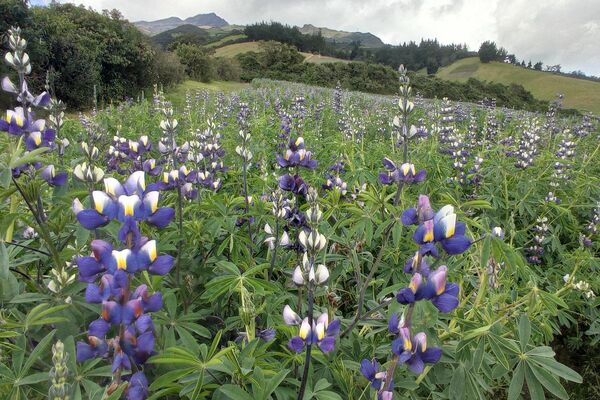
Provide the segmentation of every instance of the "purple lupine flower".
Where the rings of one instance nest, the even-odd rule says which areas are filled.
[[[411,340],[409,328],[404,327],[399,330],[399,337],[392,342],[392,350],[399,358],[399,362],[407,365],[410,371],[416,374],[422,374],[425,364],[435,364],[440,360],[442,353],[442,349],[437,347],[427,348],[427,338],[424,332],[417,333]]]
[[[457,307],[459,303],[458,299],[459,289],[458,285],[446,282],[447,266],[442,266],[430,273],[426,281],[420,273],[415,273],[412,277],[408,287],[401,289],[396,296],[396,300],[401,304],[405,305],[414,303],[421,300],[430,300],[435,307],[441,312],[448,313],[452,311]]]
[[[437,270],[433,271],[429,276],[426,282],[420,286],[415,295],[416,300],[426,299],[431,301],[434,306],[441,312],[448,313],[452,311],[457,307],[459,303],[458,299],[459,289],[458,285],[451,283],[447,283],[446,279],[447,273],[447,266],[440,266]]]
[[[382,387],[385,382],[386,376],[386,371],[380,371],[381,367],[379,363],[376,359],[370,360],[364,358],[361,362],[360,371],[363,376],[371,382],[371,387],[379,391]],[[393,387],[393,383],[391,383],[390,387]]]
[[[418,225],[420,221],[425,221],[433,219],[434,215],[434,212],[430,204],[428,196],[424,195],[419,195],[418,203],[416,208],[411,208],[404,211],[401,217],[401,220],[404,225]]]
[[[161,174],[162,170],[162,166],[154,159],[148,159],[143,162],[143,170],[151,176],[157,176]]]
[[[283,156],[277,158],[278,164],[283,168],[287,168],[299,166],[310,169],[315,169],[317,165],[317,161],[312,159],[312,153],[306,150],[304,144],[304,140],[302,137],[298,137],[295,141],[290,141],[288,144],[288,148]]]
[[[295,194],[300,195],[304,195],[307,193],[308,189],[307,185],[301,177],[297,175],[292,176],[292,175],[287,174],[279,177],[279,186],[282,190],[289,191]]]
[[[77,362],[81,363],[87,360],[94,358],[98,358],[105,357],[108,352],[108,345],[105,340],[99,338],[94,336],[88,336],[88,343],[82,342],[77,342],[76,347],[76,356]]]
[[[416,172],[414,164],[405,163],[398,167],[396,165],[393,161],[386,157],[383,161],[383,164],[387,171],[379,174],[379,179],[382,184],[387,185],[394,183],[398,183],[402,182],[410,184],[413,183],[419,183],[425,180],[427,171],[423,170]]]
[[[311,326],[307,318],[302,319],[286,304],[283,313],[284,322],[289,325],[301,325],[297,336],[291,338],[287,346],[296,353],[302,352],[307,344],[317,344],[323,353],[327,353],[333,350],[335,345],[335,340],[339,333],[340,325],[340,320],[334,320],[330,324],[327,313],[321,314]]]
[[[436,213],[433,220],[434,224],[434,240],[442,245],[443,248],[448,254],[453,255],[460,254],[466,251],[471,245],[471,241],[465,236],[466,226],[464,223],[458,222],[456,221],[457,217],[452,206],[446,205]]]
[[[168,225],[174,217],[174,209],[165,207],[159,208],[157,206],[160,195],[157,191],[145,192],[144,171],[137,171],[131,175],[123,186],[115,178],[108,178],[104,179],[105,191],[96,191],[92,192],[94,208],[82,210],[77,213],[77,218],[81,225],[90,230],[106,225],[112,220],[116,219],[124,223],[128,223],[130,230],[135,221],[145,221],[159,228]]]
[[[51,186],[62,186],[66,183],[67,177],[67,173],[65,172],[56,173],[54,165],[49,165],[42,170],[41,177]]]
[[[143,400],[147,398],[149,393],[148,386],[148,380],[142,371],[134,373],[128,380],[129,382],[126,392],[126,396],[127,400]]]

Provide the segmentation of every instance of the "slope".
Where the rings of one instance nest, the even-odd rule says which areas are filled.
[[[491,82],[506,84],[520,84],[537,98],[545,100],[551,100],[559,93],[564,94],[563,107],[568,108],[573,108],[583,111],[590,111],[600,115],[600,83],[586,80],[558,75],[547,72],[538,71],[499,62],[493,62],[486,64],[482,64],[477,57],[470,57],[456,62],[439,70],[437,76],[442,79],[464,82],[470,78]]]

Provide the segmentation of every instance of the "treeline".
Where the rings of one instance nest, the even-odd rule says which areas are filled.
[[[396,46],[386,45],[385,47],[374,50],[372,61],[393,67],[398,65],[403,64],[411,71],[417,71],[425,68],[428,74],[435,74],[439,68],[449,65],[460,59],[472,56],[474,53],[470,52],[465,44],[458,44],[442,45],[436,40],[423,40],[418,44],[415,42],[409,42]]]
[[[33,68],[30,81],[39,89],[45,84],[48,70],[51,90],[72,109],[84,109],[92,106],[95,92],[99,102],[134,97],[157,81],[167,86],[183,79],[185,71],[176,56],[156,49],[139,30],[123,18],[120,12],[115,10],[98,13],[78,5],[53,3],[46,7],[28,7],[27,2],[20,0],[0,0],[0,33],[4,34],[12,26],[21,26],[28,43],[28,53],[32,61]],[[4,67],[0,67],[0,74],[5,75],[9,71]]]
[[[403,63],[410,70],[415,71],[425,68],[430,75],[437,72],[438,68],[448,65],[459,59],[471,56],[477,53],[469,52],[467,46],[462,44],[441,45],[437,40],[422,40],[418,44],[412,41],[395,46],[389,45],[378,48],[363,48],[358,40],[347,44],[342,44],[326,40],[319,31],[315,34],[303,34],[297,27],[293,27],[276,22],[262,22],[246,26],[244,32],[249,40],[256,41],[262,40],[267,41],[271,40],[291,45],[300,51],[320,54],[348,60],[374,62],[393,67]]]
[[[245,26],[244,33],[250,41],[275,41],[288,44],[294,46],[298,51],[324,54],[327,50],[328,45],[323,36],[319,33],[310,35],[301,33],[297,27],[293,27],[276,22],[262,22]]]
[[[380,64],[361,62],[343,62],[316,64],[303,62],[303,56],[293,46],[274,42],[260,43],[261,51],[244,53],[236,56],[240,66],[242,80],[250,81],[256,78],[265,78],[289,81],[334,88],[338,80],[345,89],[380,94],[396,94],[398,89],[398,74],[396,70]],[[412,82],[413,90],[428,98],[438,98],[447,97],[455,101],[478,102],[485,98],[495,98],[499,106],[536,111],[546,111],[548,103],[534,98],[532,94],[519,85],[507,85],[487,83],[471,79],[465,83],[445,81],[431,76],[412,74]]]

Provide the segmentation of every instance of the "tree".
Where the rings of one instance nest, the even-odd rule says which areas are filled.
[[[541,61],[537,61],[539,62],[535,63],[534,68],[536,70],[541,71],[543,66],[543,63]]]
[[[433,75],[437,72],[439,68],[439,64],[436,58],[434,57],[429,57],[427,61],[426,67],[428,76],[429,75]]]
[[[481,44],[478,53],[481,63],[489,63],[490,61],[494,61],[498,59],[498,49],[496,43],[492,41],[486,41]]]
[[[181,62],[185,67],[187,75],[194,79],[199,80],[203,82],[207,82],[211,80],[214,74],[213,67],[210,56],[209,50],[196,45],[183,43],[176,48],[176,52]]]
[[[532,68],[532,63],[530,59],[527,65],[527,68],[530,69]]]

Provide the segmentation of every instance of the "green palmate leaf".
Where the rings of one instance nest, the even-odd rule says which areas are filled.
[[[509,361],[507,356],[505,352],[502,348],[500,343],[502,339],[496,335],[488,335],[488,342],[490,346],[491,350],[499,364],[501,364],[503,368],[507,370],[510,369]]]
[[[25,378],[21,379],[18,381],[18,385],[22,386],[26,385],[30,385],[41,382],[46,381],[50,378],[47,372],[39,372],[41,373],[37,373],[30,375],[26,376]]]
[[[4,243],[0,241],[0,279],[7,279],[10,273],[9,268],[9,257],[7,249]]]
[[[24,328],[26,331],[33,327],[43,325],[47,325],[55,323],[67,321],[65,317],[47,317],[48,315],[64,310],[70,306],[67,304],[52,306],[52,307],[48,304],[42,303],[32,309],[28,314],[25,320]]]
[[[541,384],[537,379],[531,370],[529,365],[525,364],[525,378],[527,385],[528,390],[531,398],[531,400],[541,400],[545,399],[545,395],[544,390]]]
[[[319,400],[342,400],[342,397],[338,394],[334,392],[330,391],[321,391],[314,393],[314,398],[318,399]]]
[[[50,149],[46,147],[42,147],[33,150],[22,156],[20,156],[16,152],[11,159],[9,166],[12,169],[24,164],[28,164],[36,162],[41,160],[40,156],[44,153]]]
[[[460,364],[454,371],[450,384],[449,394],[451,399],[464,399],[465,389],[466,388],[465,383],[465,370],[464,365]]]
[[[235,400],[255,400],[253,397],[238,386],[230,384],[222,385],[219,390],[225,395],[226,395],[228,399]]]
[[[513,374],[509,387],[507,400],[517,400],[520,395],[523,386],[525,373],[525,367],[523,362],[519,362]]]
[[[529,357],[529,360],[539,365],[548,371],[562,378],[572,382],[581,383],[583,380],[581,376],[575,371],[563,364],[562,364],[554,359],[546,356],[541,356],[533,355]]]
[[[266,400],[270,399],[272,394],[291,371],[287,370],[281,370],[277,374],[267,381],[263,389],[262,394],[262,398]]]
[[[35,362],[40,360],[47,347],[48,347],[56,331],[54,330],[46,335],[37,345],[31,353],[20,372],[20,376],[22,379],[29,370]]]
[[[551,393],[557,397],[561,399],[568,399],[569,397],[566,391],[556,378],[549,372],[542,367],[531,363],[528,365],[531,370],[536,378],[542,385],[545,388]]]
[[[526,314],[522,314],[519,321],[519,326],[518,326],[521,351],[525,352],[530,340],[531,331],[531,327],[528,315]]]

